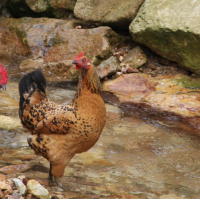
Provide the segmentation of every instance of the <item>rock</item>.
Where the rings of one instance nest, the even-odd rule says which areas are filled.
[[[31,71],[35,68],[42,68],[44,61],[43,59],[34,60],[32,59],[25,59],[27,60],[23,60],[20,64],[19,68],[25,70],[23,71],[27,71],[27,72]]]
[[[98,24],[102,24],[113,25],[122,28],[128,28],[129,25],[136,15],[138,10],[140,6],[143,2],[143,0],[125,0],[127,1],[119,0],[110,0],[104,1],[102,0],[98,1],[98,3],[92,0],[85,1],[81,0],[78,0],[76,4],[74,9],[74,13],[76,17],[82,19],[83,21],[87,21],[92,22]]]
[[[6,180],[6,176],[4,174],[0,174],[0,181],[2,181]]]
[[[27,194],[26,197],[26,199],[34,199],[34,196],[31,194]]]
[[[129,65],[132,68],[137,68],[141,66],[147,62],[147,57],[139,46],[136,47],[129,51],[125,58],[124,58],[123,62],[125,65]]]
[[[16,130],[20,128],[21,130],[22,128],[22,126],[20,120],[15,118],[7,117],[9,116],[0,115],[0,127],[1,129],[10,130]]]
[[[56,195],[56,198],[59,199],[64,199],[64,196],[62,195]]]
[[[35,180],[33,179],[31,180],[29,180],[27,184],[28,193],[29,193],[37,197],[37,198],[44,199],[50,199],[50,196],[48,190],[46,189]]]
[[[126,73],[139,73],[139,70],[131,67],[128,67],[126,71],[128,72]]]
[[[27,185],[28,179],[26,179],[28,178],[23,175],[20,176],[18,176],[18,180],[19,178],[26,187]]]
[[[143,75],[139,74],[126,74],[117,78],[117,79],[104,82],[102,86],[104,91],[110,92],[118,96],[122,99],[126,99],[126,98],[130,99],[132,98],[136,98],[136,96],[144,96],[151,92],[155,90],[155,88],[154,83],[148,80],[148,76]]]
[[[19,105],[19,103],[10,96],[7,92],[8,91],[2,91],[1,89],[0,94],[0,106],[1,108],[6,107],[7,109],[11,108],[12,109],[17,109]]]
[[[13,190],[11,186],[10,185],[3,182],[0,182],[0,188],[3,192],[4,190],[9,192],[8,193],[8,194],[12,194]]]
[[[58,79],[64,79],[68,81],[77,81],[79,76],[79,73],[75,66],[71,62],[71,60],[62,60],[64,61],[56,62],[49,62],[42,67],[43,70],[46,71],[51,71],[51,73],[56,75],[57,77],[58,75]],[[55,80],[55,77],[49,77],[48,81],[49,80]]]
[[[4,194],[0,188],[0,199],[3,199],[4,198]]]
[[[34,68],[42,68],[48,66],[63,67],[67,66],[69,73],[74,72],[74,65],[69,64],[69,61],[73,60],[80,52],[84,51],[85,55],[89,57],[90,61],[96,58],[101,61],[107,59],[112,53],[111,45],[123,42],[122,37],[117,34],[108,27],[102,27],[91,29],[74,29],[75,25],[72,20],[64,20],[41,18],[37,19],[29,18],[14,19],[8,18],[10,19],[0,19],[0,51],[4,52],[4,53],[24,56],[29,58],[20,64],[20,69],[27,70]],[[64,76],[62,71],[55,69],[55,75],[62,74],[61,79],[68,78],[66,72]],[[77,76],[77,70],[76,73],[69,76],[69,79]]]
[[[16,187],[19,191],[20,194],[25,195],[27,191],[27,188],[26,187],[20,179],[15,178],[13,179],[12,179]]]
[[[133,40],[148,47],[153,51],[165,58],[169,60],[177,62],[180,66],[191,71],[195,73],[200,74],[200,59],[199,55],[200,47],[199,43],[195,41],[200,40],[200,30],[197,24],[199,23],[200,17],[199,11],[200,7],[200,1],[194,1],[189,5],[187,0],[179,1],[168,0],[168,1],[151,0],[147,0],[143,4],[134,20],[132,22],[129,28],[131,35]],[[177,8],[180,11],[177,15]]]
[[[12,196],[14,200],[15,199],[20,199],[20,194],[16,192],[13,192]]]
[[[117,78],[122,75],[124,74],[121,72],[117,72],[116,74],[116,78]]]
[[[14,199],[12,195],[7,195],[6,194],[5,199]]]
[[[17,17],[29,16],[38,17],[47,16],[51,16],[59,18],[64,18],[69,16],[72,12],[74,8],[76,1],[77,0],[58,0],[60,1],[52,0],[47,1],[43,0],[37,0],[33,1],[29,0],[24,1],[22,0],[14,1],[16,0],[10,0],[8,4],[9,8],[11,9],[14,16]]]
[[[15,172],[18,171],[19,172],[24,171],[30,168],[29,166],[25,164],[20,164],[22,165],[11,165],[5,166],[1,168],[0,169],[1,172],[10,173],[8,172],[15,171]]]
[[[110,76],[114,74],[119,71],[120,71],[121,68],[117,61],[117,58],[113,56],[108,59],[104,61],[96,68],[100,79],[103,79],[105,77]]]

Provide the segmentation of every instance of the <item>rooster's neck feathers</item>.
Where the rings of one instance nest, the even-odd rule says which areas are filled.
[[[90,91],[92,93],[99,94],[100,96],[101,90],[101,86],[98,75],[94,66],[92,64],[89,69],[81,69],[80,77],[79,78],[79,82],[78,86],[77,93],[75,96],[75,98],[77,98],[83,94],[84,90]]]

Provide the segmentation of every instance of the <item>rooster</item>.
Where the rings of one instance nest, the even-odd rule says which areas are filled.
[[[3,88],[1,89],[6,90],[6,86],[8,79],[8,75],[6,69],[8,68],[5,67],[4,69],[3,64],[0,63],[0,89]]]
[[[28,131],[32,133],[27,140],[29,145],[34,151],[36,155],[40,155],[47,159],[50,163],[49,179],[52,180],[54,179],[58,185],[61,185],[59,179],[63,176],[65,168],[68,164],[75,154],[85,152],[91,148],[97,142],[106,122],[106,111],[104,102],[101,97],[101,84],[95,68],[87,57],[85,57],[83,51],[72,62],[80,72],[79,81],[77,91],[73,99],[70,103],[57,104],[49,100],[46,96],[46,81],[42,72],[38,69],[24,76],[19,83],[19,92],[20,96],[19,109],[19,115],[22,124]]]

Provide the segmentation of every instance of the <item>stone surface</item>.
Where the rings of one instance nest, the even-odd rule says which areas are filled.
[[[13,130],[22,129],[22,126],[20,120],[16,118],[12,118],[7,116],[1,115],[0,116],[0,128],[6,130]]]
[[[49,17],[64,18],[69,17],[70,13],[71,15],[76,2],[76,0],[58,0],[60,1],[52,0],[47,1],[45,0],[38,0],[34,1],[30,0],[24,0],[26,1],[21,0],[15,1],[17,0],[9,0],[7,3],[7,7],[11,9],[14,16],[17,17],[29,16],[32,17],[40,17],[44,16]]]
[[[29,166],[25,164],[20,164],[22,165],[11,165],[5,166],[0,168],[0,171],[6,173],[10,173],[14,171],[18,171],[19,172],[24,171],[30,168]]]
[[[4,174],[0,174],[0,181],[2,181],[6,180],[6,176]]]
[[[103,90],[106,91],[110,92],[118,96],[120,96],[121,99],[128,98],[129,100],[133,97],[135,100],[138,95],[139,100],[140,98],[144,96],[156,89],[155,88],[154,83],[148,80],[148,76],[137,74],[127,74],[123,75],[114,80],[107,81],[103,83]]]
[[[14,183],[17,189],[18,191],[19,189],[19,193],[23,195],[25,195],[27,193],[27,189],[25,185],[24,185],[20,179],[15,178],[11,180],[14,182]]]
[[[129,25],[135,16],[140,6],[143,2],[143,0],[125,0],[127,1],[119,0],[109,0],[105,1],[101,0],[97,1],[91,0],[86,1],[84,0],[78,0],[75,6],[74,11],[75,16],[85,21],[94,22],[98,24],[105,24],[117,26],[121,28],[128,28]]]
[[[144,45],[148,47],[155,52],[163,57],[176,62],[181,66],[193,72],[200,74],[200,55],[199,57],[200,46],[197,41],[200,40],[200,27],[197,25],[200,19],[200,1],[193,1],[188,4],[188,0],[178,1],[169,0],[165,1],[155,0],[146,0],[140,9],[137,15],[130,25],[129,29],[133,40]],[[177,9],[179,11],[177,14]]]
[[[123,63],[128,67],[126,68],[130,67],[133,68],[137,68],[141,66],[147,62],[147,57],[142,50],[141,47],[138,46],[129,51],[125,58],[124,57]]]
[[[11,186],[10,185],[3,182],[0,182],[0,188],[3,192],[5,190],[6,192],[7,190],[10,195],[13,191]]]
[[[0,199],[3,199],[5,195],[4,194],[0,188]]]
[[[55,72],[57,76],[61,75],[61,79],[66,77],[68,79],[67,74],[57,69],[63,68],[67,65],[70,75],[69,79],[73,79],[77,77],[77,72],[70,68],[75,66],[70,63],[82,50],[88,58],[92,60],[96,58],[102,61],[106,59],[112,55],[112,51],[111,46],[119,42],[122,42],[121,37],[108,27],[102,27],[91,29],[74,29],[75,24],[74,21],[43,18],[29,18],[13,19],[9,19],[0,19],[0,53],[17,55],[29,57],[20,64],[20,68],[23,70],[29,70],[33,68],[41,68],[47,66],[55,66]]]
[[[64,61],[56,62],[48,62],[48,63],[43,65],[42,67],[43,71],[47,71],[45,72],[51,71],[52,76],[53,74],[57,76],[58,79],[64,79],[68,81],[78,81],[79,73],[79,72],[76,68],[71,62],[71,60],[62,60]],[[48,79],[51,80],[52,78],[52,81],[55,80],[55,77],[51,76],[53,77]]]
[[[50,199],[50,196],[48,190],[45,188],[35,180],[33,179],[31,180],[29,180],[27,184],[28,193],[29,193],[37,197],[37,198],[44,199]]]
[[[121,68],[117,61],[117,58],[113,56],[108,59],[104,61],[96,68],[100,79],[103,79],[105,77],[110,76],[121,70]]]

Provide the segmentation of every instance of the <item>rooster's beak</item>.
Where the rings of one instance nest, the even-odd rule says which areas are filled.
[[[0,88],[3,88],[1,89],[6,90],[6,85],[1,85],[0,83]]]
[[[72,64],[78,64],[76,60],[72,60]]]

